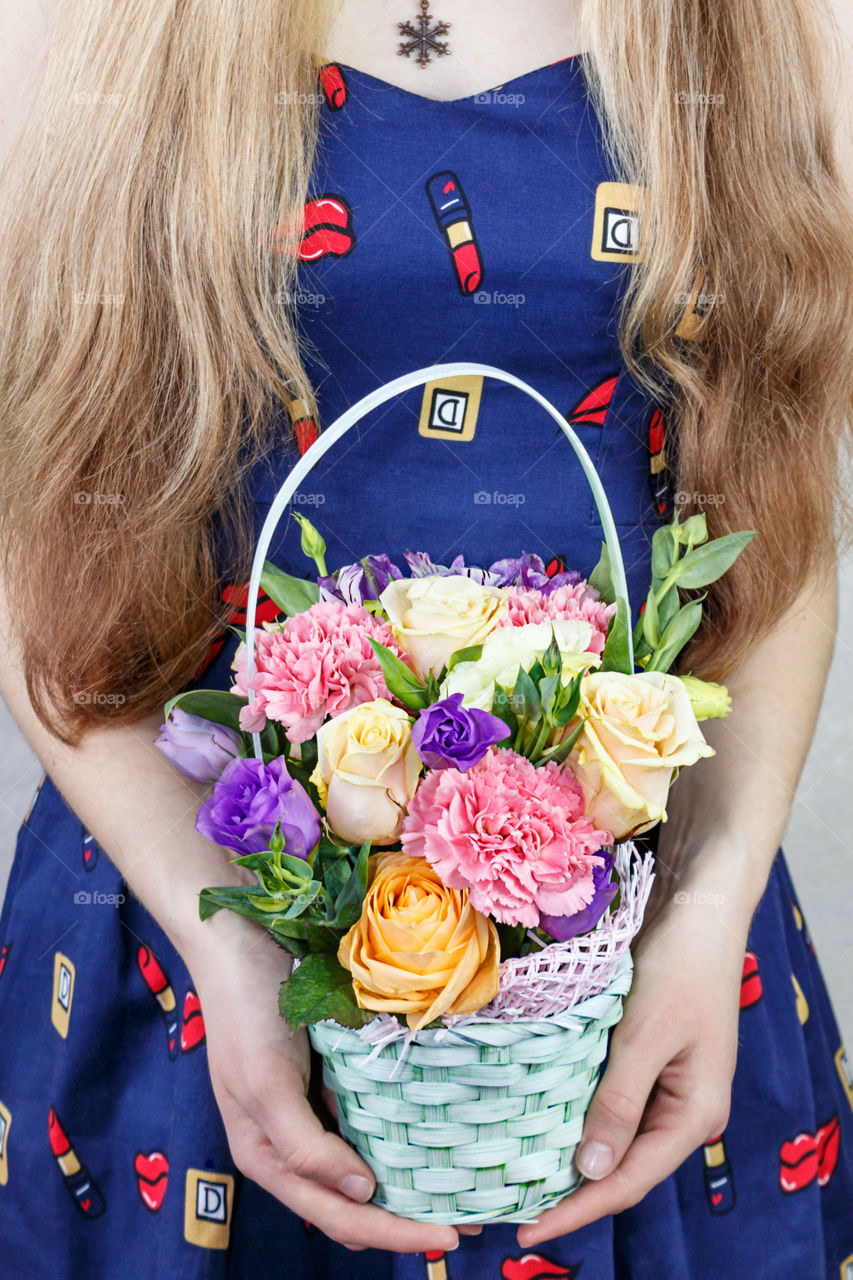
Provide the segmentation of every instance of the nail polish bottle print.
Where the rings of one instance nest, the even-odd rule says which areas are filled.
[[[735,1195],[731,1165],[726,1152],[722,1135],[703,1145],[704,1169],[704,1177],[709,1206],[712,1213],[719,1215],[729,1212],[735,1206]]]

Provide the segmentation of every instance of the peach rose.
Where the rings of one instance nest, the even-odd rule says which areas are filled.
[[[686,688],[678,676],[657,672],[645,672],[629,675],[611,671],[594,671],[582,678],[579,713],[587,719],[567,763],[583,789],[587,816],[619,840],[640,834],[666,819],[666,800],[675,769],[715,753],[702,736]]]
[[[354,991],[359,1007],[380,1012],[405,1013],[409,1027],[416,1031],[443,1014],[466,1014],[482,1008],[497,993],[499,976],[499,939],[494,923],[471,906],[467,890],[449,889],[425,859],[391,851],[369,858],[369,888],[364,900],[361,917],[340,942],[337,959],[352,974]]]
[[[380,601],[388,616],[397,642],[413,659],[418,673],[423,677],[431,670],[437,675],[456,650],[479,644],[494,630],[507,608],[505,594],[500,588],[482,585],[462,575],[430,575],[421,578],[392,580],[380,595]]]
[[[385,698],[376,698],[331,718],[317,732],[318,760],[310,780],[317,786],[331,829],[344,841],[358,845],[368,840],[389,844],[401,831],[405,808],[415,791],[422,763],[411,740],[411,717]]]

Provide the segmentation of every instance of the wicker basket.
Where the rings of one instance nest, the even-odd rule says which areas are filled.
[[[435,1222],[525,1221],[564,1197],[582,1181],[573,1162],[585,1115],[607,1047],[609,1030],[619,1019],[632,974],[631,952],[626,951],[618,974],[605,991],[575,1006],[570,1012],[543,1020],[484,1021],[416,1033],[410,1041],[398,1040],[375,1051],[359,1034],[327,1021],[310,1027],[311,1042],[324,1059],[324,1081],[336,1096],[340,1130],[374,1172],[378,1184],[373,1202],[401,1216]]]
[[[632,974],[631,954],[624,945],[616,967],[588,998],[553,1011],[553,979],[548,1015],[494,1018],[480,1014],[380,1044],[371,1044],[369,1037],[327,1021],[309,1027],[311,1041],[323,1058],[325,1081],[336,1095],[341,1131],[373,1169],[377,1179],[375,1202],[400,1215],[434,1222],[525,1221],[572,1190],[582,1181],[574,1165],[574,1154],[607,1045],[609,1030],[619,1019]],[[262,569],[277,525],[300,485],[324,454],[369,412],[411,388],[465,375],[488,376],[517,387],[542,406],[567,438],[588,481],[601,520],[616,595],[630,608],[621,550],[606,494],[590,457],[565,417],[542,394],[514,375],[493,366],[466,361],[428,366],[398,377],[364,396],[327,428],[293,467],[272,503],[259,537],[250,579],[246,623],[246,681],[251,689],[256,607]],[[260,734],[252,734],[256,758],[263,759]],[[630,628],[627,647],[633,662]]]

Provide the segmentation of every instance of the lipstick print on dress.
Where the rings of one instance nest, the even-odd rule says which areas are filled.
[[[148,946],[143,944],[138,948],[137,959],[140,972],[151,993],[156,999],[166,1027],[169,1058],[175,1059],[179,1051],[177,1030],[178,1022],[177,1001],[171,984]]]
[[[658,519],[663,523],[671,523],[673,512],[673,504],[672,479],[666,447],[667,439],[665,420],[660,408],[656,407],[651,416],[648,427],[649,459],[649,480],[653,506]]]
[[[92,834],[83,827],[81,831],[82,843],[82,862],[84,870],[88,873],[94,870],[99,860],[99,847]]]
[[[287,408],[296,439],[300,455],[304,455],[317,438],[318,434],[316,422],[310,411],[304,399],[294,399],[287,402]]]
[[[57,1117],[55,1109],[51,1106],[48,1120],[50,1145],[55,1159],[62,1175],[65,1186],[83,1216],[90,1219],[99,1217],[105,1210],[105,1203],[102,1194],[92,1179],[88,1170],[80,1161]]]
[[[320,89],[327,107],[334,112],[340,110],[346,105],[348,93],[345,76],[342,67],[335,63],[327,63],[318,68],[318,77]]]
[[[449,249],[458,287],[462,295],[469,296],[479,289],[483,279],[483,260],[473,229],[471,210],[457,175],[451,171],[440,171],[427,179],[425,186],[436,222]]]
[[[0,948],[0,978],[2,978],[13,943],[9,941]]]
[[[138,1152],[134,1161],[134,1166],[140,1198],[148,1210],[155,1214],[160,1210],[167,1190],[169,1169],[169,1161],[163,1152],[155,1150],[148,1153]]]
[[[446,1252],[438,1250],[426,1251],[424,1255],[426,1267],[426,1280],[449,1280],[446,1262]]]
[[[292,219],[283,221],[274,231],[272,241],[273,251],[296,255],[300,261],[313,263],[327,256],[345,257],[351,253],[356,243],[352,225],[352,210],[346,198],[337,193],[323,193],[307,201],[304,206],[301,220]]]
[[[837,1164],[840,1128],[838,1116],[834,1115],[829,1121],[818,1129],[814,1135],[804,1131],[790,1141],[784,1142],[780,1149],[780,1185],[783,1192],[790,1194],[798,1192],[817,1180],[818,1187],[824,1187],[828,1183]]]
[[[573,1280],[579,1273],[582,1263],[566,1265],[554,1262],[542,1255],[534,1254],[526,1254],[519,1258],[506,1257],[503,1261],[501,1272],[502,1280]]]

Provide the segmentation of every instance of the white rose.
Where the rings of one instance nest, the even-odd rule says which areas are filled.
[[[413,659],[418,672],[422,677],[431,671],[438,674],[456,650],[482,643],[494,629],[506,608],[504,592],[499,588],[481,585],[469,578],[457,575],[430,575],[423,578],[392,580],[381,594],[380,601],[387,614],[398,643]]]
[[[463,705],[490,711],[497,684],[509,693],[514,688],[520,668],[528,671],[537,659],[543,657],[555,635],[561,656],[564,685],[581,671],[600,664],[600,655],[586,650],[593,637],[593,628],[587,621],[562,619],[513,627],[499,627],[486,639],[480,659],[475,662],[460,662],[450,671],[442,686],[442,697],[459,692],[463,693]]]

